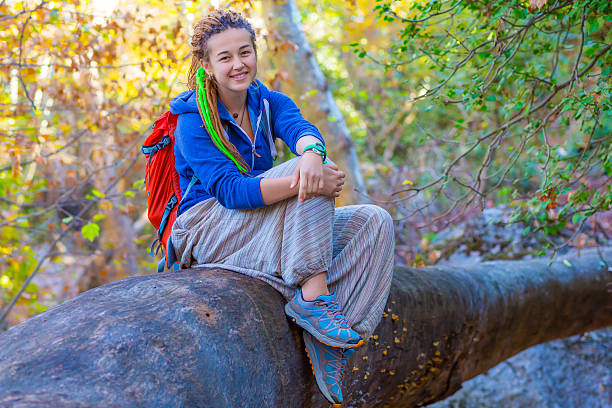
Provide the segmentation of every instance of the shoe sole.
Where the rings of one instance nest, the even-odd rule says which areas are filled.
[[[293,322],[297,324],[307,331],[318,340],[327,345],[332,347],[343,348],[355,348],[359,347],[364,344],[364,339],[360,339],[358,343],[354,344],[349,343],[341,342],[336,339],[332,337],[326,336],[321,333],[316,331],[309,321],[301,318],[293,312],[293,310],[287,304],[285,307],[286,314],[290,316]]]
[[[341,403],[332,402],[332,398],[323,391],[323,389],[326,389],[325,382],[321,375],[317,375],[317,372],[315,371],[311,356],[310,355],[308,349],[309,346],[314,349],[314,344],[312,343],[312,339],[308,338],[308,336],[303,336],[304,341],[306,346],[305,349],[311,368],[319,389],[331,405],[331,407],[336,408],[341,408]]]

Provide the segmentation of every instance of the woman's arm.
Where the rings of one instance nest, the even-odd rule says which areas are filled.
[[[323,175],[322,164],[322,160],[318,154],[307,152],[306,157],[301,158],[294,175],[280,178],[263,178],[260,184],[261,192],[264,203],[267,205],[292,197],[298,194],[301,202],[314,196],[313,190],[319,191],[323,184],[322,175]],[[301,156],[305,147],[310,144],[320,142],[320,140],[314,136],[308,135],[299,139],[296,144],[296,152]],[[300,174],[307,172],[308,176]]]
[[[296,182],[296,174],[292,176],[288,176],[277,178],[262,178],[260,183],[261,195],[266,206],[294,196],[299,193],[300,184]],[[332,163],[322,165],[322,175],[323,185],[318,194],[334,197],[338,197],[343,187],[345,177],[345,173]],[[308,160],[318,160],[321,164],[321,158],[317,153],[307,152],[300,160],[300,162]],[[317,195],[315,194],[305,195],[305,198],[299,200],[304,201]],[[296,173],[301,169],[299,163],[296,169]],[[303,164],[304,168],[307,165]]]
[[[291,188],[299,184],[298,200],[304,201],[314,197],[322,192],[325,182],[323,168],[324,166],[322,157],[311,151],[303,153],[304,148],[311,144],[319,142],[319,139],[311,135],[306,135],[297,140],[296,147],[296,152],[302,156],[292,178]]]
[[[187,113],[179,115],[177,122],[177,128],[175,132],[175,153],[175,166],[187,172],[188,179],[194,173],[206,192],[217,199],[221,205],[229,209],[252,209],[262,207],[266,205],[262,199],[259,178],[247,177],[241,174],[236,166],[213,142],[206,129],[202,127],[202,122],[199,113]]]
[[[261,194],[265,205],[269,205],[294,196],[298,193],[299,186],[290,187],[293,176],[284,176],[286,177],[274,178],[262,178],[260,184]]]
[[[270,95],[270,112],[275,135],[283,140],[294,154],[301,156],[295,172],[292,176],[288,177],[289,181],[278,179],[263,179],[260,185],[262,198],[266,205],[297,195],[300,201],[304,201],[314,197],[319,194],[334,196],[338,195],[344,182],[344,174],[335,165],[329,166],[323,165],[321,156],[313,152],[302,153],[305,147],[315,143],[325,143],[317,128],[303,118],[296,104],[286,95],[272,91]]]
[[[317,143],[321,143],[320,139],[312,135],[306,135],[297,140],[296,149],[297,154],[301,156],[303,153],[303,149],[307,146],[311,144]]]
[[[283,140],[294,154],[301,155],[302,151],[298,149],[297,143],[304,138],[314,139],[302,146],[302,148],[311,143],[321,142],[325,146],[325,142],[319,131],[314,125],[303,118],[297,105],[287,96],[279,92],[271,91],[269,95],[271,124],[274,136]]]

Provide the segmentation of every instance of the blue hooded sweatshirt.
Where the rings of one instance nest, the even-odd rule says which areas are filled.
[[[260,189],[261,178],[255,177],[272,168],[276,152],[273,140],[279,138],[284,141],[292,152],[297,155],[296,144],[301,137],[308,135],[314,136],[324,143],[322,136],[316,127],[304,119],[295,103],[284,94],[269,90],[257,79],[248,89],[247,104],[255,138],[253,144],[248,136],[237,124],[219,98],[217,105],[219,116],[228,138],[251,168],[249,174],[241,174],[237,167],[213,142],[202,122],[196,102],[196,93],[192,90],[183,92],[170,102],[170,112],[179,115],[175,132],[175,166],[180,178],[181,191],[183,196],[194,174],[198,179],[183,199],[179,211],[179,215],[194,205],[208,198],[215,197],[221,205],[229,209],[253,209],[265,206]],[[269,109],[271,135],[266,126],[267,105]]]

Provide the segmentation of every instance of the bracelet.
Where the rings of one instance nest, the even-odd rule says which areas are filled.
[[[326,158],[327,158],[325,146],[322,143],[318,142],[317,143],[311,144],[305,147],[302,153],[302,155],[308,151],[312,151],[317,154],[321,156],[323,159],[323,163],[326,163]]]

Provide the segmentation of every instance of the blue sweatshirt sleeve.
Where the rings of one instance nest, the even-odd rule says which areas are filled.
[[[265,206],[261,193],[260,186],[261,179],[248,176],[241,173],[233,162],[215,146],[206,129],[202,125],[202,121],[198,113],[185,113],[179,115],[175,135],[175,142],[176,146],[188,165],[202,184],[206,192],[217,199],[221,205],[229,209],[253,209]]]
[[[303,118],[297,105],[287,96],[279,92],[270,91],[270,109],[272,126],[274,135],[282,139],[293,153],[297,155],[296,146],[298,140],[302,137],[307,135],[311,135],[319,139],[325,146],[325,141],[317,128],[312,124]]]

